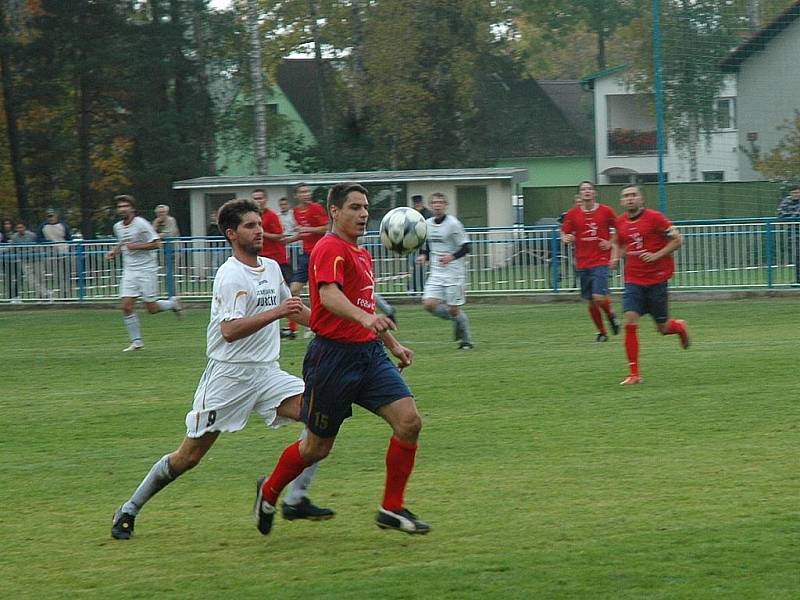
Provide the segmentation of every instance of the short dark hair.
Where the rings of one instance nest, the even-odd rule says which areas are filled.
[[[257,188],[253,190],[251,194],[254,194],[259,192],[264,194],[267,195],[264,189],[260,188]]]
[[[296,194],[298,190],[302,187],[310,187],[309,185],[303,182],[299,182],[301,183],[297,183],[293,188],[293,193]]]
[[[580,189],[583,184],[587,184],[591,185],[592,189],[596,191],[596,188],[595,183],[589,180],[582,180],[577,186],[576,191],[580,193]]]
[[[424,202],[424,199],[422,195],[416,194],[418,195],[413,195],[412,198],[411,197],[413,203],[420,203]]]
[[[438,198],[449,204],[447,197],[443,192],[435,192],[431,194],[431,198]]]
[[[327,200],[329,210],[332,205],[342,209],[345,200],[349,193],[353,191],[368,195],[367,190],[360,184],[353,182],[344,182],[342,183],[338,183],[329,189]]]
[[[137,207],[135,198],[131,195],[127,194],[121,194],[123,195],[118,195],[114,197],[115,204],[127,203],[131,205],[133,209],[136,209]]]
[[[247,199],[235,199],[226,202],[220,207],[217,213],[217,225],[220,231],[229,243],[231,242],[226,233],[227,229],[236,229],[242,221],[242,218],[246,213],[253,212],[260,215],[260,210],[256,204],[251,200]]]
[[[789,191],[798,190],[800,190],[800,184],[795,184],[789,187]]]

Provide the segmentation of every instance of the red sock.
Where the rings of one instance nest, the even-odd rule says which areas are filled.
[[[597,303],[606,315],[610,317],[613,313],[610,300],[607,297]]]
[[[606,330],[604,326],[601,313],[599,308],[595,303],[590,301],[589,304],[589,311],[591,318],[600,334],[605,335],[607,334]]]
[[[299,450],[300,441],[297,441],[285,449],[269,478],[265,481],[262,487],[262,497],[275,507],[279,495],[284,487],[298,476],[309,464],[303,458]]]
[[[625,324],[625,348],[630,370],[630,375],[639,376],[639,370],[638,361],[639,349],[638,332],[637,334],[638,324]]]
[[[667,322],[665,330],[663,335],[668,335],[677,334],[681,333],[684,329],[683,325],[676,320],[672,319]]]
[[[296,334],[297,328],[297,323],[289,319],[288,324],[288,328],[290,332],[295,332]]]
[[[387,510],[396,512],[403,508],[405,488],[414,466],[417,445],[403,442],[392,435],[386,455],[386,482],[382,507]]]

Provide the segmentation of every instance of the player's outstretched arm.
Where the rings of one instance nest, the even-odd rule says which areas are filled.
[[[297,297],[289,297],[273,309],[261,312],[255,315],[224,321],[220,325],[220,330],[223,337],[229,343],[249,336],[271,323],[284,317],[290,317],[299,321],[302,317],[304,309],[308,313],[308,308],[304,306],[301,299]]]
[[[333,283],[320,284],[320,301],[327,310],[338,316],[355,322],[360,324],[365,328],[378,334],[395,328],[394,323],[386,316],[369,313],[354,305],[344,294],[337,284]]]

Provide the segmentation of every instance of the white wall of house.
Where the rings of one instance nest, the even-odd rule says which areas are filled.
[[[602,183],[611,183],[613,174],[647,175],[656,174],[658,169],[655,139],[656,122],[646,94],[639,93],[625,82],[623,73],[614,73],[594,80],[595,124],[597,182]],[[725,83],[718,96],[732,99],[733,110],[731,126],[713,132],[708,145],[702,139],[698,153],[698,180],[703,181],[703,172],[709,177],[720,175],[726,182],[740,180],[736,122],[735,118],[736,94],[735,78],[731,77]],[[663,167],[670,182],[690,181],[690,161],[669,141]],[[626,144],[617,134],[617,144],[612,148],[608,134],[613,131],[635,141]]]
[[[750,56],[742,63],[738,75],[738,87],[739,121],[738,144],[747,148],[752,144],[747,135],[757,134],[757,139],[754,143],[764,152],[771,151],[787,133],[778,129],[788,119],[793,119],[796,110],[800,110],[800,77],[798,73],[798,60],[800,56],[800,18],[796,20],[771,40],[763,50]],[[762,175],[754,170],[746,153],[739,153],[739,168],[743,179],[763,179]]]

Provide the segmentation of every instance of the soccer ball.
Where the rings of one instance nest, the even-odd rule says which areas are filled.
[[[427,225],[423,216],[415,209],[408,207],[398,207],[389,211],[383,218],[380,225],[380,239],[384,246],[389,250],[401,255],[406,255],[418,249],[425,243],[427,236]]]

